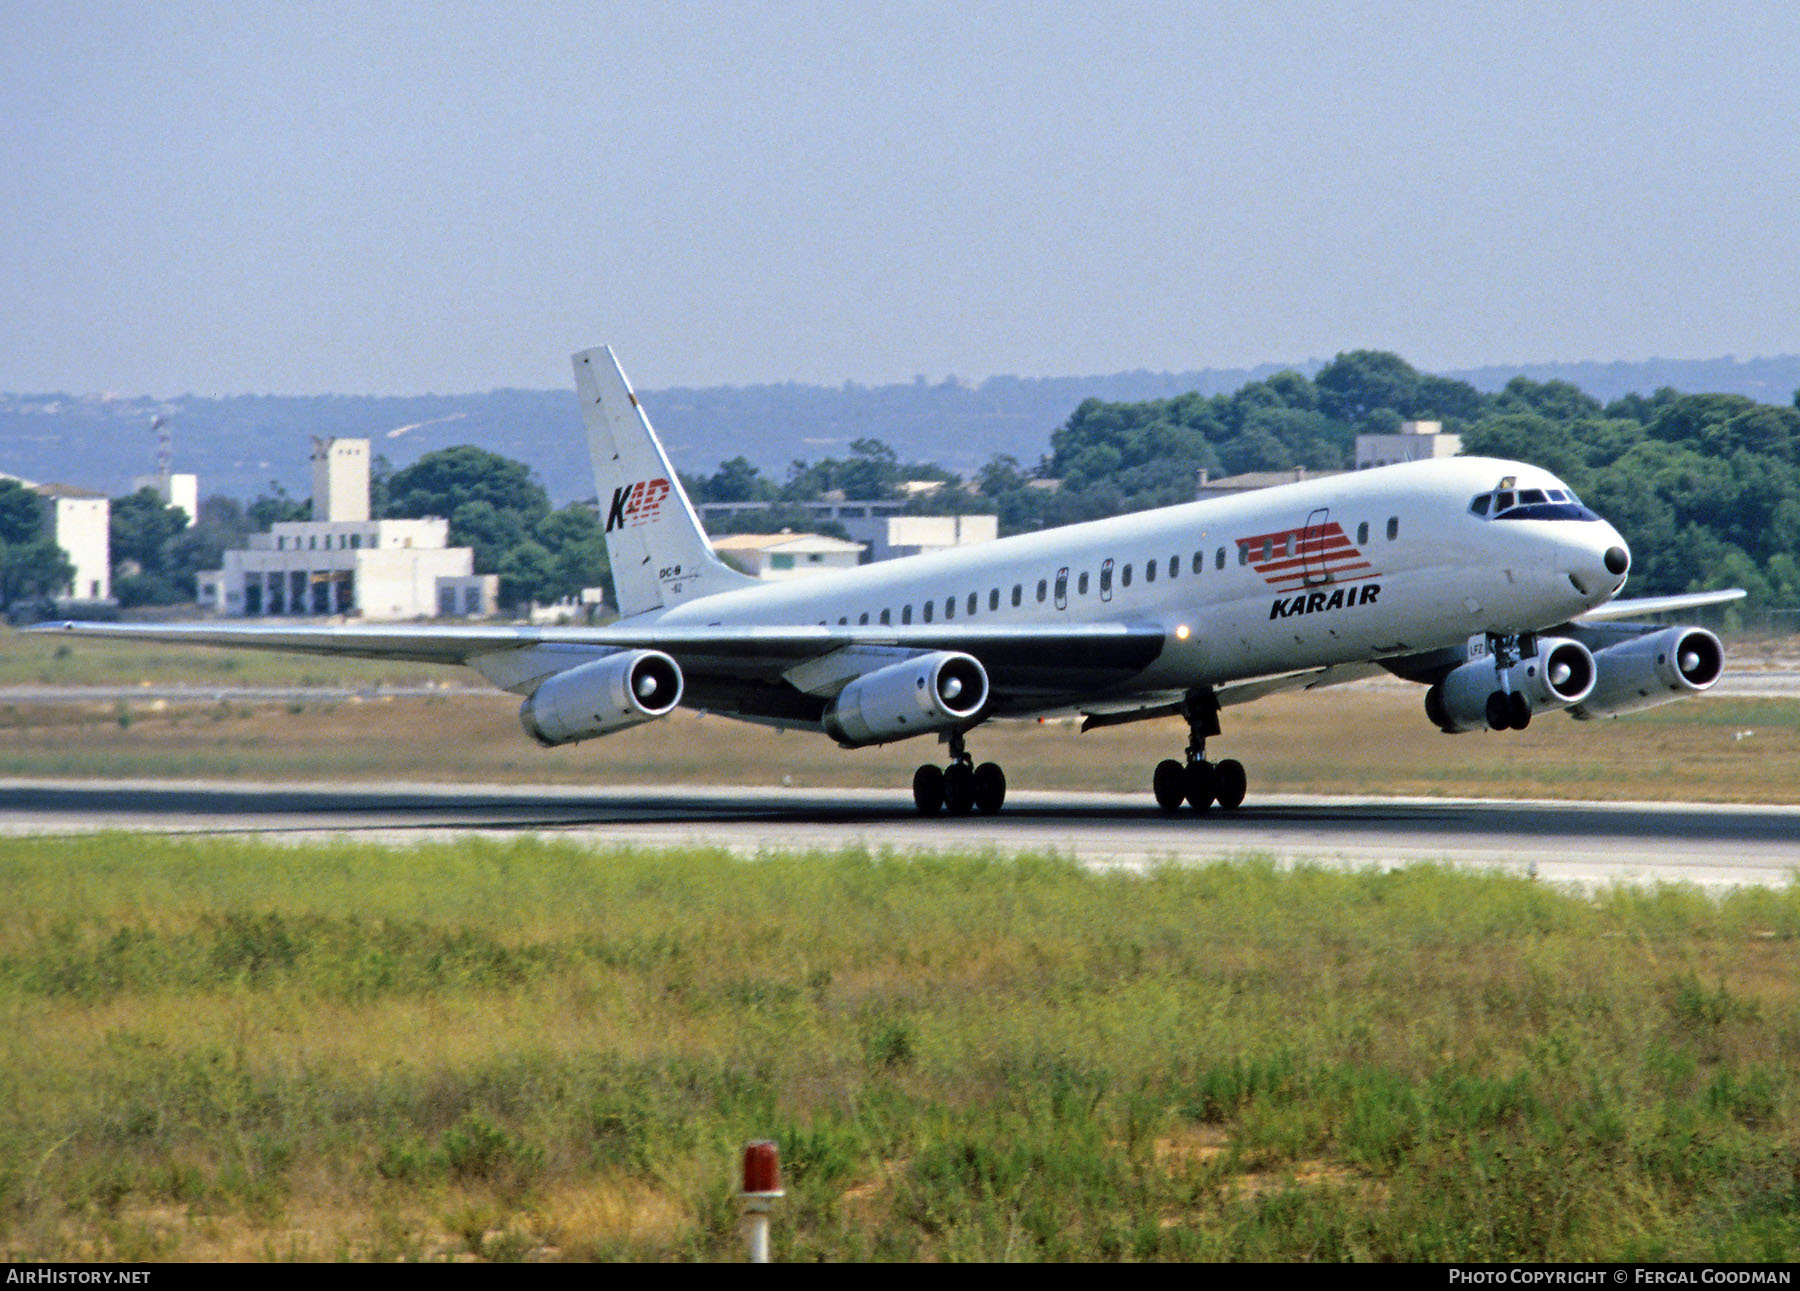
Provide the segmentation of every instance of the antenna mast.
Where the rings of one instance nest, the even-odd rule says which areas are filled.
[[[165,501],[168,495],[173,456],[172,433],[169,427],[169,420],[165,415],[159,414],[152,419],[151,430],[157,435],[156,462],[156,472]]]

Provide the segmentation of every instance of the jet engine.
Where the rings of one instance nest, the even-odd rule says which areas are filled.
[[[1596,658],[1583,644],[1567,638],[1538,638],[1536,653],[1521,659],[1508,670],[1505,690],[1522,697],[1530,713],[1549,711],[1581,703],[1596,686]],[[1502,686],[1492,657],[1483,657],[1464,663],[1428,690],[1425,700],[1426,713],[1437,726],[1450,733],[1489,728],[1488,701]]]
[[[974,717],[986,703],[989,689],[987,676],[980,662],[970,655],[954,652],[936,652],[911,658],[857,677],[841,691],[821,719],[825,731],[844,747],[859,747],[960,726]]]
[[[1601,649],[1594,655],[1598,678],[1590,694],[1569,709],[1571,716],[1579,720],[1618,715],[1652,707],[1707,690],[1721,677],[1724,651],[1718,638],[1708,630],[1691,627],[1672,627]]]
[[[547,747],[607,734],[664,716],[678,705],[684,688],[680,668],[670,656],[656,650],[636,650],[608,656],[548,677],[520,706],[520,720],[526,732],[537,742]]]

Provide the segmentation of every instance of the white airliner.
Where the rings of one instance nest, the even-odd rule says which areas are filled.
[[[1083,729],[1179,714],[1189,727],[1185,756],[1161,761],[1150,780],[1163,810],[1237,808],[1247,792],[1243,766],[1205,757],[1224,707],[1287,689],[1314,689],[1385,672],[1424,684],[1426,715],[1444,731],[1522,729],[1534,715],[1560,709],[1582,719],[1623,714],[1707,690],[1722,673],[1719,639],[1704,628],[1615,622],[1736,599],[1742,590],[1618,602],[1631,561],[1623,538],[1550,473],[1520,462],[1464,457],[1401,464],[1133,514],[774,585],[750,579],[718,561],[657,437],[609,348],[572,356],[621,618],[609,627],[56,624],[55,629],[94,635],[468,665],[522,700],[522,726],[544,746],[586,740],[667,716],[680,705],[779,727],[818,730],[849,749],[934,734],[947,746],[948,766],[921,765],[912,783],[920,812],[998,812],[1007,791],[1002,768],[969,754],[970,733],[988,718],[1084,714]]]

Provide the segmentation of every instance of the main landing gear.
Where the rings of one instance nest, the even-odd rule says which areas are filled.
[[[1189,738],[1184,761],[1165,759],[1156,766],[1153,777],[1153,791],[1160,809],[1171,814],[1186,804],[1203,813],[1216,804],[1228,811],[1237,809],[1246,797],[1247,777],[1242,764],[1230,758],[1214,763],[1204,758],[1206,738],[1220,734],[1217,700],[1210,688],[1188,692],[1181,711],[1189,726]]]
[[[1527,729],[1532,716],[1530,704],[1526,696],[1511,690],[1511,672],[1526,651],[1526,643],[1519,635],[1489,635],[1490,653],[1494,661],[1497,688],[1485,701],[1485,714],[1489,727],[1495,731]]]
[[[972,810],[991,815],[999,811],[1005,799],[1006,781],[1002,769],[992,761],[976,765],[966,749],[963,731],[952,731],[945,739],[949,746],[950,765],[942,769],[930,763],[918,766],[913,779],[913,796],[920,814],[935,815],[942,811],[954,816],[968,815]]]

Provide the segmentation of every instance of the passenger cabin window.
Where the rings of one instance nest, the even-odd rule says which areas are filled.
[[[908,604],[902,607],[901,625],[910,625],[912,621],[912,606]]]
[[[858,624],[860,626],[868,625],[869,621],[869,615],[867,612],[863,612],[859,617]]]
[[[1171,579],[1177,577],[1179,570],[1179,559],[1176,555],[1169,558],[1168,575]],[[1195,565],[1195,572],[1199,572],[1199,556],[1196,552]]]
[[[1146,580],[1151,582],[1155,581],[1158,566],[1156,561],[1152,560],[1146,562]]]
[[[1204,564],[1204,552],[1197,550],[1193,553],[1192,564],[1192,572],[1197,575],[1202,572]]]
[[[1047,598],[1047,580],[1040,579],[1037,585],[1036,599],[1040,603],[1044,602]]]
[[[989,602],[989,607],[990,611],[998,611],[1000,600],[1000,593],[998,588],[990,589]]]
[[[956,607],[956,597],[952,596],[945,599],[944,606],[944,618],[949,621],[955,617]]]
[[[1366,544],[1369,538],[1369,523],[1365,521],[1358,524],[1357,535],[1357,542],[1359,545]]]
[[[1387,524],[1386,533],[1387,539],[1391,541],[1397,538],[1399,530],[1399,518],[1396,516],[1390,518]]]
[[[1011,602],[1013,607],[1019,607],[1022,603],[1022,585],[1016,583],[1012,589]]]
[[[1226,548],[1220,546],[1217,550],[1215,560],[1215,570],[1224,570],[1227,561]]]
[[[1132,580],[1132,565],[1128,563],[1122,568],[1121,575],[1121,584],[1125,587],[1130,587]]]
[[[891,611],[885,608],[880,611],[879,619],[880,625],[891,625]]]
[[[1078,578],[1077,590],[1078,594],[1083,596],[1088,595],[1090,576],[1088,571],[1082,571]],[[1103,584],[1109,581],[1103,577]]]
[[[978,603],[978,594],[975,592],[969,592],[967,599],[967,613],[971,615],[977,613]],[[993,596],[997,602],[997,591]]]
[[[1263,540],[1262,547],[1262,559],[1265,563],[1273,558],[1274,546],[1272,537],[1267,537]]]
[[[935,603],[927,599],[922,605],[922,622],[929,623],[933,621]]]
[[[1238,549],[1239,553],[1239,557],[1238,562],[1240,567],[1248,564],[1249,560],[1250,549],[1248,544],[1240,544]]]

